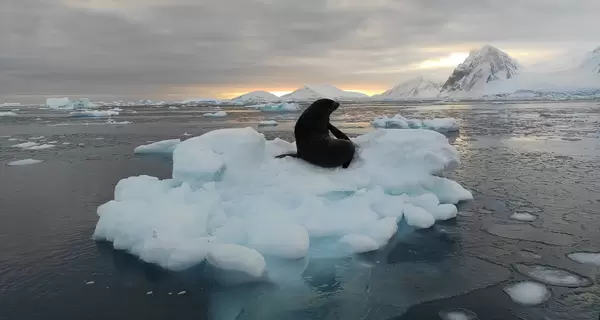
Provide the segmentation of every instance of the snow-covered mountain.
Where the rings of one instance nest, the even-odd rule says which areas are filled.
[[[244,103],[261,103],[275,101],[279,100],[281,99],[277,96],[271,93],[264,91],[253,91],[248,93],[247,93],[233,99],[232,100],[233,102]]]
[[[600,76],[600,47],[599,47],[594,50],[590,52],[585,56],[583,61],[580,67],[584,72],[592,73],[597,75]]]
[[[322,98],[327,98],[339,100],[356,100],[365,98],[369,98],[367,95],[362,93],[345,91],[330,85],[304,85],[303,87],[281,97],[280,99],[287,101],[301,101],[312,100]]]
[[[373,99],[391,100],[414,99],[421,99],[434,98],[438,96],[443,84],[428,80],[422,77],[416,77],[401,83],[383,93],[372,96]]]
[[[442,94],[450,94],[455,93],[473,95],[485,93],[489,83],[512,79],[517,75],[521,68],[518,62],[502,51],[490,45],[484,45],[481,49],[472,51],[465,61],[458,66],[444,84],[442,88]]]

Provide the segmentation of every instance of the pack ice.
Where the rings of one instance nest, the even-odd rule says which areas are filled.
[[[433,175],[460,164],[458,153],[442,134],[427,130],[376,130],[353,139],[358,151],[354,161],[348,169],[328,169],[317,167],[295,158],[274,159],[275,155],[296,150],[294,144],[280,139],[267,140],[251,127],[215,130],[179,143],[174,149],[172,178],[163,180],[147,175],[129,177],[119,181],[115,188],[114,199],[100,206],[97,211],[99,218],[94,234],[95,240],[108,240],[117,249],[126,250],[147,262],[154,263],[171,270],[182,270],[206,261],[217,270],[228,270],[259,278],[269,273],[267,261],[274,259],[301,259],[315,253],[336,256],[376,250],[384,246],[395,233],[400,222],[418,228],[429,228],[437,221],[453,218],[457,213],[456,202],[472,199],[472,194],[454,181]],[[324,252],[322,243],[331,244]]]

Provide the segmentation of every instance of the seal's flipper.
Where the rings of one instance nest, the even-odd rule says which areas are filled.
[[[331,132],[336,138],[350,141],[350,138],[340,130],[334,126],[330,123],[328,123],[328,128]]]

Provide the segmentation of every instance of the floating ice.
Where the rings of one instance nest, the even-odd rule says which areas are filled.
[[[529,222],[531,222],[537,220],[537,216],[526,212],[515,212],[509,216],[509,218],[520,221]]]
[[[106,124],[121,125],[130,124],[133,122],[127,121],[123,121],[119,122],[114,120],[115,119],[108,119],[106,123]]]
[[[11,111],[6,111],[8,112],[0,112],[0,117],[5,116],[17,116],[17,114],[16,113]]]
[[[525,305],[537,305],[542,303],[548,300],[551,296],[550,292],[545,285],[534,282],[526,281],[510,285],[503,289],[511,298],[515,302]]]
[[[179,108],[175,106],[171,106],[167,108],[170,109],[175,110],[179,109]]]
[[[224,111],[217,111],[219,112],[211,113],[206,113],[202,115],[205,117],[226,117],[227,115],[228,114]]]
[[[170,140],[165,140],[152,143],[145,145],[140,145],[134,149],[134,153],[140,154],[157,153],[173,153],[175,147],[181,143],[181,139],[168,139]]]
[[[28,159],[22,159],[24,160],[19,160],[10,162],[6,165],[10,166],[21,166],[35,164],[43,162],[42,160]]]
[[[45,138],[45,136],[39,136],[35,137],[30,137],[29,140],[40,140]]]
[[[452,309],[449,309],[443,310],[439,312],[439,315],[442,320],[476,320],[478,319],[477,315],[473,312],[469,310],[460,308],[456,308]]]
[[[80,111],[74,111],[69,113],[70,118],[71,117],[109,117],[119,115],[119,112],[111,110],[84,110]]]
[[[582,263],[585,264],[592,264],[598,266],[600,266],[600,253],[582,252],[578,252],[574,253],[571,253],[567,255],[568,258],[576,262]]]
[[[432,175],[460,164],[457,151],[441,133],[425,130],[376,130],[353,139],[358,146],[359,153],[348,169],[327,169],[314,166],[295,158],[275,159],[275,155],[295,150],[294,145],[281,139],[265,140],[264,135],[249,127],[215,130],[182,142],[174,148],[172,178],[163,180],[145,175],[122,179],[115,187],[114,199],[98,207],[99,220],[94,233],[94,239],[112,241],[115,248],[129,251],[143,260],[169,269],[180,270],[206,260],[217,268],[245,273],[253,277],[260,277],[267,267],[263,255],[281,259],[297,259],[310,256],[311,248],[324,241],[333,244],[332,255],[339,255],[348,245],[352,252],[374,250],[386,244],[395,233],[402,218],[415,227],[426,228],[436,221],[456,217],[456,202],[473,198],[471,194],[454,181]]]
[[[183,295],[187,293],[185,290],[183,291],[178,292],[178,295]]]
[[[28,148],[25,149],[29,150],[42,150],[49,149],[55,147],[55,145],[51,144],[41,144],[43,145],[38,145],[32,146]]]
[[[246,106],[248,108],[254,108],[264,112],[290,112],[299,111],[300,109],[299,105],[295,103],[268,103],[266,104],[262,104]]]
[[[149,291],[145,293],[147,294],[145,295],[152,295],[153,293],[153,291]]]
[[[90,285],[95,283],[95,281],[88,281],[87,280],[86,285]]]
[[[0,107],[16,107],[21,106],[21,103],[14,103],[9,102],[5,103],[2,103],[1,102]]]
[[[516,264],[515,267],[517,271],[545,284],[564,287],[580,287],[592,284],[591,280],[585,277],[566,270],[543,265],[525,264]]]
[[[26,149],[35,146],[39,145],[38,144],[34,142],[26,142],[18,144],[11,146],[14,147]]]
[[[260,121],[258,124],[258,126],[276,126],[279,124],[274,120],[267,120],[265,121]]]
[[[419,119],[408,119],[398,114],[397,114],[392,117],[387,117],[385,116],[377,118],[371,122],[372,126],[377,128],[402,129],[406,129],[410,128],[415,129],[428,129],[440,132],[451,132],[458,131],[460,126],[455,118],[443,118],[427,119],[423,120]]]

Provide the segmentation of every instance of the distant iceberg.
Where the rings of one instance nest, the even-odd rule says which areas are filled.
[[[429,129],[443,133],[448,132],[454,132],[459,130],[460,126],[455,118],[449,118],[419,119],[408,119],[398,114],[397,114],[392,117],[387,117],[385,116],[376,118],[371,122],[372,126],[377,128],[398,129]]]
[[[266,104],[262,104],[245,106],[248,108],[251,108],[258,109],[263,112],[293,112],[298,111],[300,110],[300,106],[296,103],[268,103]]]
[[[97,105],[93,103],[87,98],[83,98],[76,100],[72,101],[67,97],[60,98],[46,98],[46,106],[51,109],[63,109],[67,110],[78,109],[84,109],[97,107]]]

